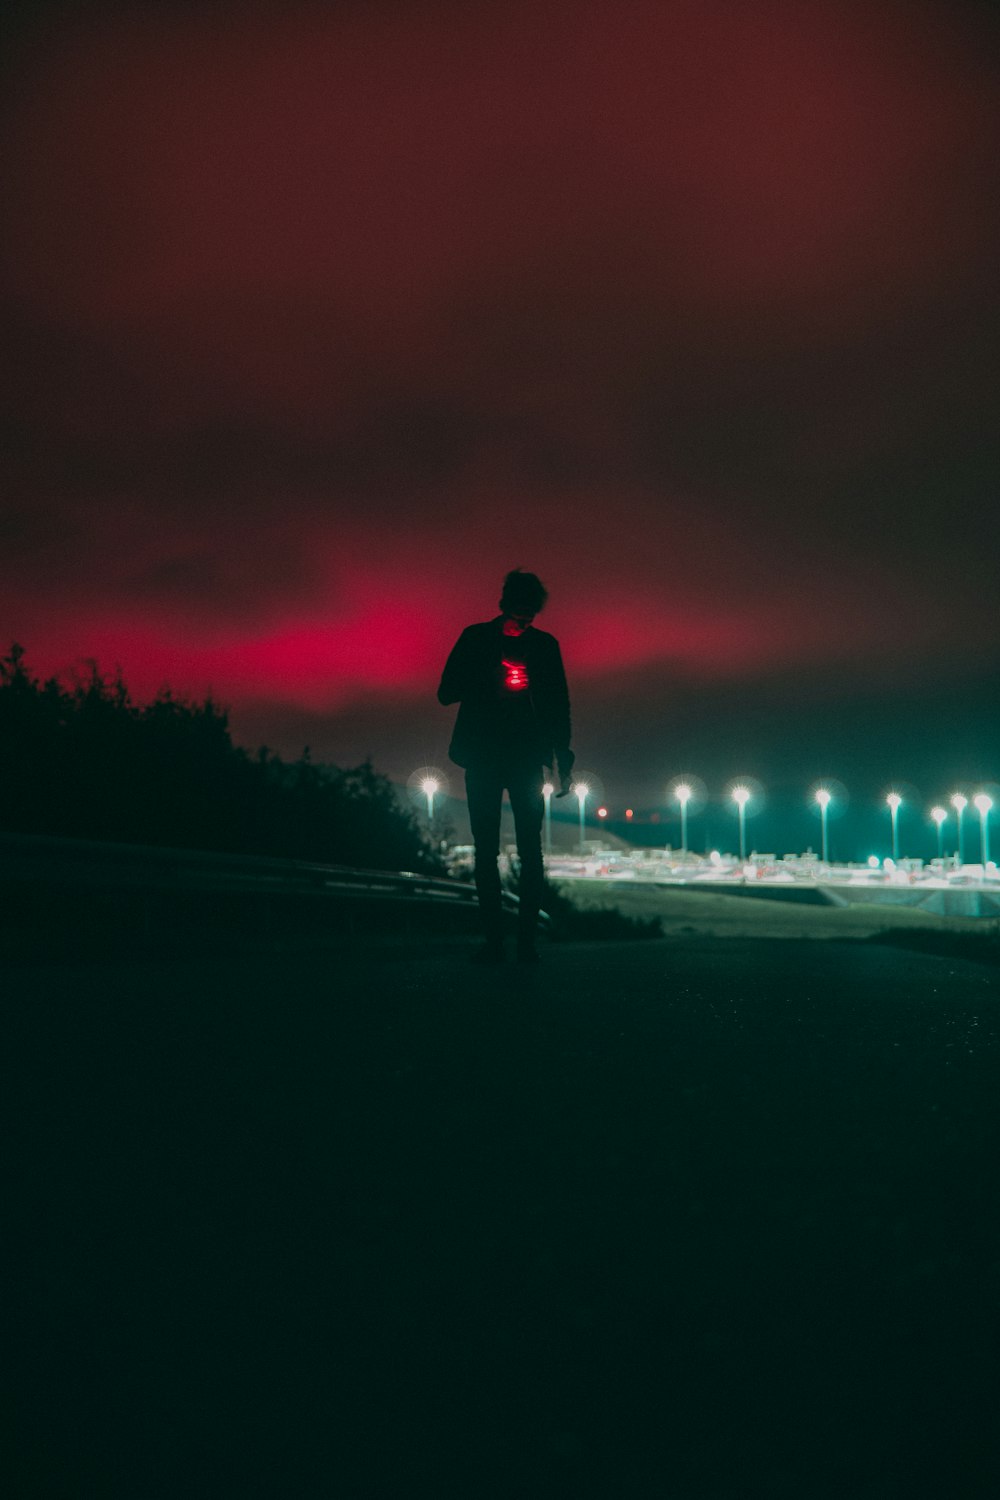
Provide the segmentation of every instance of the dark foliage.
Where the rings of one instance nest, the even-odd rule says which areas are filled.
[[[663,936],[661,923],[658,917],[643,918],[631,916],[613,907],[580,907],[556,883],[544,878],[541,906],[550,918],[549,936],[555,941],[618,940],[653,939]],[[519,887],[519,873],[515,863],[507,882],[509,889],[517,895]]]
[[[348,771],[312,762],[307,751],[292,764],[263,748],[253,756],[233,744],[226,711],[212,701],[190,702],[164,690],[152,703],[136,705],[121,677],[105,678],[94,664],[73,684],[37,680],[25,665],[23,648],[15,644],[0,665],[0,830],[240,853],[274,855],[384,869],[439,870],[439,859],[426,842],[412,814],[399,803],[391,783],[368,762]]]

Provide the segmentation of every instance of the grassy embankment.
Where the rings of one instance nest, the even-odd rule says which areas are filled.
[[[568,878],[553,882],[579,908],[587,912],[616,911],[632,919],[658,918],[664,937],[692,936],[730,938],[845,940],[889,942],[996,962],[1000,956],[1000,922],[982,918],[945,917],[916,908],[853,901],[849,906],[811,905],[675,887],[656,887],[627,882],[606,882]]]

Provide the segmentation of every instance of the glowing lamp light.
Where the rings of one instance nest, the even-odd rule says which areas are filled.
[[[943,825],[947,817],[947,813],[946,809],[940,806],[936,806],[931,809],[930,815],[936,826],[937,831],[938,853],[938,859],[943,858]]]
[[[992,798],[984,793],[980,793],[974,799],[974,804],[981,816],[985,816],[992,809],[993,803]]]
[[[968,800],[962,793],[958,792],[951,796],[950,801],[957,814],[957,848],[956,853],[959,865],[964,864],[963,825],[963,817],[964,811],[968,804]]]
[[[429,822],[433,822],[434,803],[434,798],[440,787],[439,781],[433,777],[426,777],[420,782],[420,787],[427,800],[427,809]]]
[[[901,795],[891,791],[885,798],[890,811],[891,821],[892,857],[895,862],[899,857],[898,832],[898,810],[902,803]]]
[[[634,812],[632,808],[627,808],[625,811],[625,816],[627,820],[631,820],[634,816]]]
[[[542,789],[543,795],[546,799],[551,798],[555,789],[553,784],[547,781],[543,785]]]
[[[827,819],[828,808],[833,796],[827,788],[818,788],[815,793],[815,799],[820,808],[821,822],[821,857],[824,864],[828,863],[828,842]]]
[[[407,781],[408,790],[416,801],[424,800],[426,807],[428,823],[433,828],[435,796],[447,796],[449,785],[447,775],[433,764],[425,764],[412,772]]]
[[[687,851],[687,807],[693,793],[690,784],[681,781],[674,789],[674,794],[680,804],[681,814],[681,834],[682,852],[686,857]]]
[[[878,855],[870,855],[867,862],[869,868],[873,870],[879,869],[880,861]]]
[[[505,683],[506,688],[511,691],[522,691],[528,687],[528,678],[525,664],[504,660],[502,664],[506,670]]]
[[[608,816],[608,809],[602,806],[597,809],[597,816],[603,819]]]
[[[585,803],[590,790],[589,786],[584,782],[578,782],[571,789],[578,798],[579,808],[580,830],[580,852],[584,853],[585,833]]]
[[[740,861],[746,861],[745,820],[745,807],[751,796],[750,788],[742,784],[738,784],[732,788],[731,796],[737,805],[740,849]]]

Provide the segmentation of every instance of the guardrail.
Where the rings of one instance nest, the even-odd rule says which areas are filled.
[[[0,832],[0,880],[5,886],[96,890],[171,891],[190,893],[327,896],[347,901],[430,903],[435,906],[470,907],[477,901],[474,884],[412,872],[373,870],[293,859]],[[519,898],[506,890],[502,896],[507,912],[516,912]],[[543,912],[542,926],[549,921]]]

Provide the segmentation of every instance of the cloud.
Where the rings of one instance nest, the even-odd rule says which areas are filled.
[[[863,663],[884,651],[949,662],[964,643],[994,640],[996,304],[996,72],[976,48],[984,22],[965,7],[678,3],[672,5],[95,8],[92,21],[32,31],[0,121],[8,211],[1,248],[10,368],[4,420],[8,499],[0,516],[0,626],[54,666],[79,653],[121,661],[137,689],[163,682],[320,716],[381,694],[397,706],[428,687],[461,624],[491,614],[502,574],[518,562],[540,571],[553,592],[549,619],[579,677],[597,686],[615,672],[683,670],[710,682],[806,662]]]

